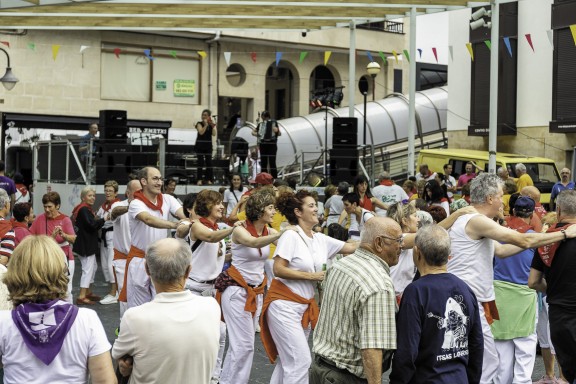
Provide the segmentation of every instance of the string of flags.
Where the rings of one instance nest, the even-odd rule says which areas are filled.
[[[400,52],[393,49],[391,53],[397,65],[402,55],[409,63],[411,59],[408,50],[404,49]],[[509,36],[504,36],[502,40],[510,57],[513,57],[513,51]],[[536,47],[532,38],[532,34],[528,33],[523,36],[532,51],[536,53]],[[232,61],[232,54],[236,55],[245,53],[225,51],[223,55],[228,67]],[[51,45],[52,53],[52,59],[56,61],[60,51],[61,45]],[[155,59],[154,54],[151,49],[143,49],[141,54],[151,61]],[[259,58],[258,53],[269,54],[269,52],[260,52],[252,51],[248,53],[252,62],[256,63]],[[474,45],[469,41],[465,45],[472,61],[474,61]],[[301,64],[308,58],[309,51],[302,51],[298,53],[299,60],[297,61]],[[118,59],[124,54],[129,52],[117,47],[113,49],[114,56]],[[275,54],[275,65],[279,66],[285,52],[277,51]],[[324,51],[323,58],[324,65],[328,64],[332,55],[332,51]],[[381,51],[377,51],[380,59],[382,60],[383,64],[387,64],[389,58],[385,52]],[[207,52],[202,50],[194,51],[202,61],[207,57]],[[439,47],[430,47],[435,60],[438,62]],[[553,30],[547,30],[546,32],[550,44],[553,49]],[[576,46],[576,24],[569,26],[575,44]],[[366,56],[370,62],[376,61],[372,51],[365,51]],[[448,47],[450,60],[453,61],[454,55],[454,46],[450,45]],[[35,52],[37,47],[34,42],[29,42],[26,47]],[[169,55],[174,59],[178,59],[178,54],[177,50],[170,50]],[[91,47],[87,45],[81,45],[79,51],[81,55]],[[422,59],[422,55],[425,50],[421,48],[417,48],[418,59]],[[0,44],[10,48],[10,41],[0,41]],[[485,40],[484,44],[491,50],[491,40]],[[130,53],[135,52],[132,48]]]

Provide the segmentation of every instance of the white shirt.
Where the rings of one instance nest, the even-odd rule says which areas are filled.
[[[214,280],[222,271],[225,259],[225,243],[223,240],[215,243],[213,243],[202,241],[192,254],[191,265],[191,270],[189,274],[189,278],[197,282],[204,281]],[[192,248],[196,240],[190,239],[190,245]],[[197,225],[204,225],[202,224],[194,224]]]
[[[232,242],[231,248],[232,250],[232,265],[236,267],[248,284],[255,285],[260,285],[264,278],[264,266],[270,252],[270,245],[260,248],[261,254],[258,248],[253,248]]]
[[[134,366],[130,380],[130,384],[159,383],[209,383],[212,370],[216,361],[220,336],[220,309],[214,298],[197,296],[188,291],[158,293],[152,301],[127,310],[122,318],[119,335],[112,350],[114,360],[128,354],[134,358]]]
[[[117,217],[113,222],[114,231],[113,242],[113,248],[127,255],[131,246],[131,238],[129,221],[129,217],[128,213],[122,215]],[[115,202],[112,206],[111,211],[118,207],[128,207],[129,205],[128,199],[123,201]]]
[[[99,318],[95,311],[85,308],[79,308],[77,316],[65,339],[61,350],[52,362],[47,366],[30,351],[24,342],[22,337],[11,316],[11,311],[0,311],[0,352],[4,369],[4,384],[21,384],[72,383],[76,384],[83,383],[88,383],[88,359],[109,351],[111,347]]]
[[[288,267],[295,270],[307,272],[318,272],[322,270],[328,259],[334,257],[343,247],[345,243],[320,233],[314,233],[312,238],[308,237],[298,225],[297,231],[286,231],[279,240],[275,252],[274,257],[281,257],[289,262]],[[314,297],[315,282],[302,280],[290,280],[276,277],[296,294],[308,299]]]
[[[162,194],[163,200],[162,212],[148,208],[143,201],[135,199],[130,202],[128,214],[132,245],[142,250],[145,250],[147,246],[157,240],[166,238],[167,234],[166,229],[159,229],[151,227],[136,218],[136,216],[142,212],[147,212],[152,216],[166,220],[169,220],[171,214],[175,215],[177,210],[182,207],[173,196],[166,194]]]
[[[109,213],[111,213],[111,208],[109,211],[105,211],[104,208],[100,207],[96,213],[96,216],[100,218],[105,219],[105,222],[102,228],[105,229],[105,228],[109,228],[113,226],[113,222],[110,220],[106,220],[106,215]]]
[[[342,195],[333,195],[326,201],[324,205],[325,209],[328,209],[328,216],[326,219],[326,224],[327,226],[333,223],[337,223],[340,215],[344,209],[344,205],[342,201]]]
[[[362,232],[365,222],[374,217],[374,216],[371,212],[367,210],[362,208],[361,213],[360,219],[358,221],[357,215],[354,213],[350,215],[350,222],[349,233],[352,240],[360,240],[360,233]]]
[[[233,209],[238,203],[242,195],[248,191],[247,187],[243,187],[242,191],[235,189],[232,193],[229,188],[224,191],[223,198],[223,202],[228,204],[227,205],[226,217],[230,216],[231,213]]]
[[[390,276],[393,282],[394,287],[396,295],[401,295],[405,289],[413,280],[415,275],[416,269],[413,259],[413,249],[403,249],[399,257],[399,261],[397,265],[390,267]]]
[[[401,186],[394,184],[390,186],[382,185],[375,186],[371,191],[374,197],[386,204],[390,205],[403,200],[407,200],[410,198],[408,196]],[[386,216],[388,211],[375,206],[375,211],[377,216]]]

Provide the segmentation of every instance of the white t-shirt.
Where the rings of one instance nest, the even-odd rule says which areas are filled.
[[[328,259],[334,257],[343,247],[345,243],[320,233],[314,233],[312,238],[308,237],[298,225],[297,231],[286,231],[279,240],[275,252],[274,257],[281,257],[289,262],[288,267],[295,270],[307,272],[318,272],[322,270]],[[315,282],[302,280],[290,280],[276,277],[296,294],[308,299],[314,297]]]
[[[196,249],[192,253],[191,266],[191,270],[189,274],[189,278],[197,282],[204,281],[214,280],[222,271],[225,260],[225,245],[224,240],[214,243],[202,241]],[[193,247],[196,241],[191,239],[190,240],[190,246]],[[197,225],[204,225],[202,224],[194,224]]]
[[[19,384],[72,383],[76,384],[83,383],[88,383],[88,359],[106,352],[110,350],[111,346],[108,340],[103,327],[95,311],[87,308],[79,308],[77,316],[65,339],[61,350],[52,362],[47,366],[32,353],[26,345],[18,329],[12,320],[11,311],[0,311],[0,352],[4,369],[4,384]]]
[[[227,205],[226,217],[230,216],[231,213],[233,209],[238,203],[242,195],[248,191],[247,187],[243,187],[242,191],[235,189],[232,193],[229,188],[224,191],[223,198],[223,202],[228,204]]]
[[[109,228],[113,226],[113,222],[111,220],[107,220],[106,219],[107,214],[110,213],[111,213],[111,208],[108,212],[103,209],[105,208],[100,207],[96,213],[97,218],[98,217],[106,220],[105,223],[104,224],[102,228]]]
[[[397,265],[390,267],[390,276],[393,282],[396,295],[401,295],[405,289],[413,280],[415,275],[416,269],[413,259],[413,249],[403,249],[399,257],[399,261]]]
[[[131,244],[131,238],[129,222],[129,217],[128,213],[122,215],[117,217],[113,222],[114,231],[113,242],[113,248],[125,254],[128,254]],[[111,211],[118,207],[128,207],[129,205],[128,199],[123,201],[116,202],[111,206]]]
[[[328,209],[328,216],[326,219],[326,224],[327,226],[333,223],[337,223],[340,215],[344,209],[344,206],[341,195],[332,195],[325,203],[323,208]]]
[[[260,248],[261,254],[258,248],[253,248],[232,242],[232,265],[237,268],[247,283],[253,285],[260,285],[264,278],[264,266],[270,252],[270,245]]]
[[[374,197],[386,204],[390,205],[403,200],[408,200],[409,198],[405,191],[398,185],[395,184],[390,186],[383,185],[379,185],[373,188],[371,191]],[[377,216],[386,216],[388,211],[375,206],[375,211]]]
[[[362,208],[361,210],[361,214],[360,218],[357,218],[357,215],[354,213],[350,215],[350,222],[349,233],[350,239],[355,240],[360,240],[360,235],[363,229],[365,222],[374,217],[374,216],[371,212],[367,210]]]
[[[143,201],[135,199],[130,202],[128,214],[132,245],[144,251],[148,245],[160,239],[168,237],[166,229],[159,229],[151,227],[136,218],[136,216],[142,212],[147,212],[152,216],[166,220],[169,220],[171,214],[175,215],[177,210],[182,207],[173,196],[166,194],[162,194],[163,200],[162,212],[148,208]]]

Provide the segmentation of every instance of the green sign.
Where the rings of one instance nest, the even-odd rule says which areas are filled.
[[[174,80],[173,92],[175,97],[195,97],[195,80]]]
[[[159,91],[164,91],[168,88],[167,87],[166,81],[156,81],[156,90]]]

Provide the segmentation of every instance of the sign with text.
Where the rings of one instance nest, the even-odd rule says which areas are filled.
[[[555,121],[551,121],[549,124],[549,132],[554,133],[576,133],[576,121],[561,121],[563,122]]]
[[[195,97],[195,80],[185,80],[175,79],[173,85],[173,92],[175,97]]]

